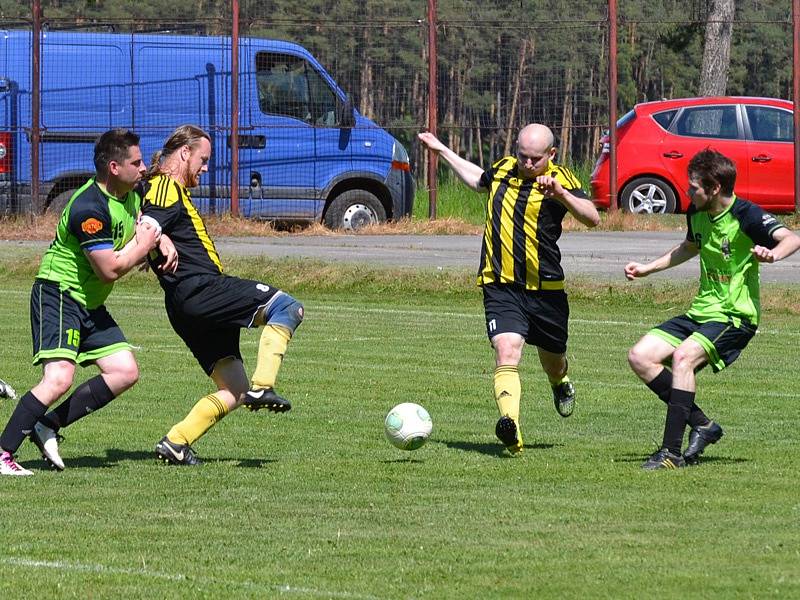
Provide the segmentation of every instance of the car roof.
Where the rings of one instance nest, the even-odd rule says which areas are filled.
[[[639,114],[650,114],[674,108],[679,108],[687,106],[695,106],[740,103],[755,104],[775,106],[789,109],[793,109],[793,104],[790,100],[764,97],[732,96],[711,96],[709,97],[679,98],[668,100],[654,101],[637,104],[633,109]]]

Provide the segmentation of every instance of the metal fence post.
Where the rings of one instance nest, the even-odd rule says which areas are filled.
[[[800,212],[800,38],[800,0],[793,0],[792,4],[793,36],[793,61],[792,65],[793,79],[793,103],[794,147],[794,183],[795,205],[795,213]]]
[[[609,94],[609,181],[610,202],[609,210],[614,211],[618,209],[617,170],[617,132],[616,128],[617,114],[617,0],[608,0],[609,44],[608,54]]]
[[[230,187],[231,207],[231,213],[233,217],[239,217],[239,188],[238,184],[239,158],[239,146],[238,124],[239,112],[239,0],[231,0],[232,14],[231,57],[231,121],[230,140],[231,162],[231,183]]]
[[[428,108],[429,116],[428,129],[432,134],[437,135],[438,117],[437,108],[438,104],[437,87],[437,39],[436,0],[427,0],[428,12],[427,16],[428,24]],[[437,153],[428,151],[428,177],[429,199],[429,220],[435,220],[437,212]]]
[[[40,110],[41,104],[40,83],[40,65],[41,7],[40,0],[32,0],[33,29],[32,34],[32,71],[31,76],[32,80],[31,93],[31,130],[30,134],[31,148],[31,222],[35,215],[42,213],[44,207],[40,201],[39,162],[40,140]]]

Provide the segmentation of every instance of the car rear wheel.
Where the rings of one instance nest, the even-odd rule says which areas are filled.
[[[632,213],[657,214],[674,213],[676,209],[676,199],[674,191],[667,183],[657,178],[644,177],[635,179],[626,185],[621,195],[620,206],[624,211]]]
[[[336,197],[331,203],[324,216],[324,224],[331,229],[341,229],[351,231],[359,229],[368,225],[386,222],[386,211],[378,198],[373,194],[364,190],[348,190]]]

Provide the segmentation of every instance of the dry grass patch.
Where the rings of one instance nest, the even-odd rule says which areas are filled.
[[[49,213],[33,217],[30,215],[18,215],[3,217],[0,218],[0,239],[5,240],[21,241],[42,240],[53,240],[55,230],[59,215]]]
[[[204,220],[212,237],[270,237],[294,235],[307,236],[364,235],[480,235],[484,226],[467,222],[461,219],[449,217],[432,220],[407,218],[392,222],[366,227],[356,232],[331,231],[319,223],[275,227],[273,223],[266,221],[232,217],[232,215],[205,215]],[[680,231],[685,229],[685,215],[636,215],[617,211],[601,213],[601,222],[594,231]],[[17,241],[32,240],[52,240],[59,216],[50,213],[32,218],[28,215],[9,216],[0,218],[0,239]],[[586,227],[568,214],[563,223],[564,231],[587,231]],[[800,229],[800,215],[792,214],[778,216],[785,225],[794,230]]]

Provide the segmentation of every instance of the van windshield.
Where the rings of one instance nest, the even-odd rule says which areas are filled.
[[[263,113],[292,117],[314,125],[331,126],[336,124],[335,95],[327,83],[303,58],[286,54],[259,52],[256,56],[256,75],[260,109]]]

